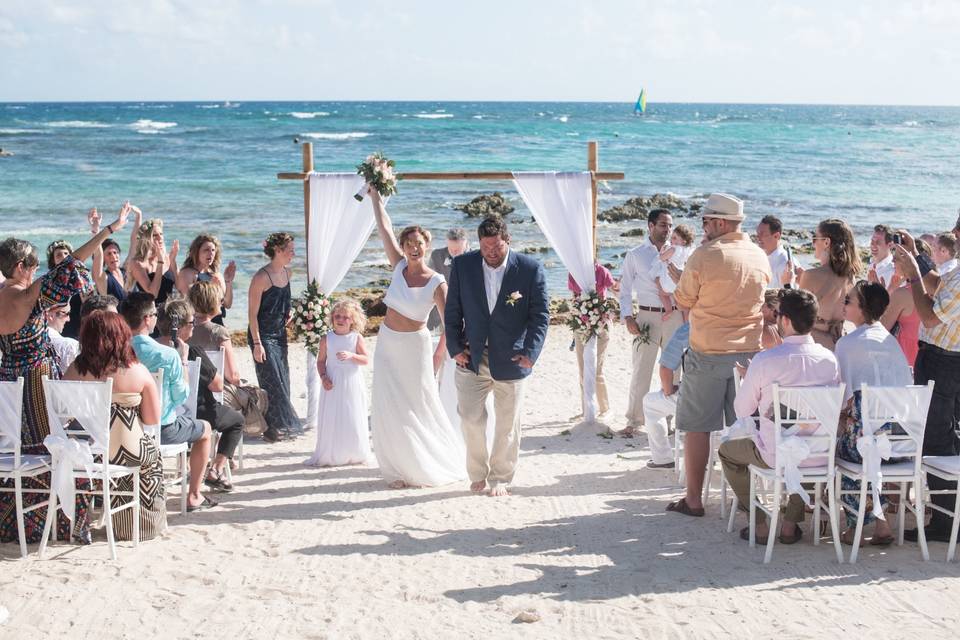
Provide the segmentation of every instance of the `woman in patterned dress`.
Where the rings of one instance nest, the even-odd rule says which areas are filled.
[[[109,449],[109,463],[127,466],[139,466],[140,518],[140,539],[151,539],[166,529],[166,515],[162,460],[156,441],[144,432],[142,425],[158,425],[160,418],[160,397],[150,372],[138,362],[131,343],[132,338],[129,326],[117,313],[106,311],[95,311],[84,319],[80,334],[81,353],[63,377],[72,380],[100,381],[112,379],[111,427]],[[125,509],[114,515],[112,520],[115,538],[122,540],[132,540],[133,511]],[[124,493],[132,490],[132,477],[125,476],[117,481],[117,490]],[[122,497],[113,497],[112,506],[116,508],[130,499]]]
[[[25,380],[21,442],[22,452],[27,455],[47,455],[43,440],[50,433],[41,379],[44,375],[57,380],[62,376],[59,360],[48,338],[45,311],[50,307],[66,303],[74,295],[91,291],[92,285],[89,274],[83,263],[105,238],[125,225],[130,208],[128,202],[122,209],[116,221],[108,225],[42,277],[34,280],[39,263],[36,248],[28,242],[10,237],[0,243],[0,269],[7,281],[0,291],[0,307],[5,311],[0,317],[0,380],[12,381],[22,376]],[[0,542],[18,540],[18,526],[13,492],[0,493]],[[88,497],[78,494],[75,520],[73,530],[74,538],[84,542],[89,542]],[[47,509],[39,509],[25,514],[25,531],[28,542],[37,542],[42,535]],[[49,475],[23,481],[23,487],[42,490],[49,488]],[[58,533],[64,538],[70,531],[70,523],[62,514],[58,519]],[[45,495],[29,493],[22,496],[25,507],[44,500]],[[4,486],[13,487],[12,481],[7,481]]]

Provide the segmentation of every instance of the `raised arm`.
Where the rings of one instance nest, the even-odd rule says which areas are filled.
[[[107,284],[107,278],[104,269],[104,256],[102,244],[98,244],[94,251],[91,273],[97,292],[101,295],[105,295],[108,293]],[[88,214],[88,220],[90,224],[92,235],[97,235],[100,231],[100,226],[101,218],[95,206]]]
[[[233,283],[236,273],[236,262],[231,260],[226,267],[222,276],[222,285],[224,292],[224,297],[222,303],[224,308],[229,309],[232,307],[233,297]]]
[[[131,231],[130,243],[124,263],[124,269],[129,268],[129,266],[133,261],[137,240],[142,222],[143,215],[141,210],[134,205],[131,205],[131,210],[134,214],[134,225]]]
[[[394,233],[391,220],[387,213],[381,196],[374,188],[370,187],[368,193],[372,203],[379,236],[382,242],[389,261],[393,268],[404,258],[399,244]]]
[[[126,224],[128,215],[130,211],[130,207],[129,203],[125,203],[121,209],[117,219],[95,234],[85,243],[72,253],[73,257],[77,260],[83,262],[93,254],[95,249],[101,246],[102,241],[106,239],[111,234],[119,230]]]

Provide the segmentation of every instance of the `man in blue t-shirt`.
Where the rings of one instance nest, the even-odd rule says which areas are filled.
[[[187,510],[191,512],[216,506],[216,502],[202,495],[200,491],[210,453],[211,439],[211,427],[209,423],[187,415],[182,405],[189,397],[189,388],[186,370],[187,346],[180,341],[181,350],[162,345],[149,336],[157,325],[157,312],[154,295],[143,292],[131,292],[120,305],[119,311],[130,327],[133,334],[132,346],[140,362],[151,372],[163,371],[161,399],[160,443],[165,444],[190,443],[190,474]]]

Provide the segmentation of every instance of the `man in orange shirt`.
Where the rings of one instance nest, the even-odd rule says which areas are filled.
[[[743,201],[733,196],[718,193],[710,196],[702,212],[702,222],[707,241],[695,250],[686,263],[674,295],[679,307],[690,310],[690,347],[684,359],[684,381],[680,389],[675,419],[677,428],[684,431],[684,458],[687,487],[685,497],[668,505],[667,509],[691,516],[703,516],[702,488],[710,447],[710,435],[735,421],[733,402],[735,397],[734,368],[738,362],[745,364],[761,347],[763,294],[772,277],[767,255],[740,229],[744,220]]]

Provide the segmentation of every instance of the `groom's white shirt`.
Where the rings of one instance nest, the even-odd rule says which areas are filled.
[[[483,270],[485,290],[488,303],[489,314],[492,314],[497,303],[510,253],[509,247],[499,268],[491,268],[481,256]]]

